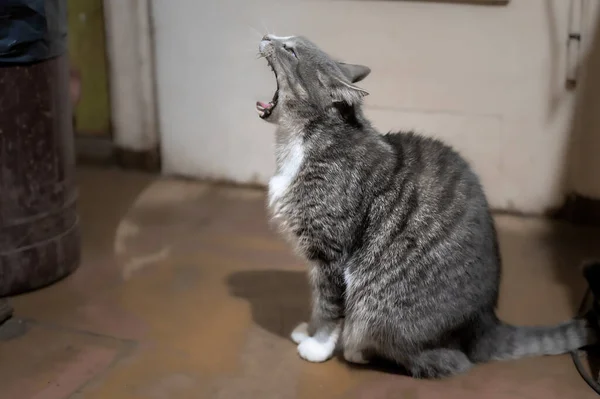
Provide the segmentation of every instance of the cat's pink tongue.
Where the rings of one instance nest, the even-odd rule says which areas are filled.
[[[261,101],[257,101],[257,106],[261,107],[264,110],[268,110],[272,108],[274,104],[262,102]]]

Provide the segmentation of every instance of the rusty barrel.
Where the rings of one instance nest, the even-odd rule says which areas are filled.
[[[48,285],[71,273],[78,267],[80,258],[80,237],[79,222],[76,207],[75,162],[71,102],[69,94],[69,65],[66,52],[45,59],[23,62],[23,58],[14,63],[0,62],[0,297],[24,292]]]

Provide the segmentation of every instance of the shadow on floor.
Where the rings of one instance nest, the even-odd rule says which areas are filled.
[[[566,294],[567,304],[570,310],[568,316],[574,316],[579,308],[587,287],[581,268],[583,260],[600,256],[600,248],[597,244],[600,240],[600,230],[558,222],[548,223],[542,220],[530,219],[526,222],[528,227],[523,229],[524,219],[502,217],[498,226],[499,239],[502,256],[503,278],[500,302],[505,304],[504,310],[516,314],[523,311],[518,309],[517,302],[527,300],[521,305],[533,312],[533,306],[548,314],[553,314],[554,310],[547,307],[548,296],[560,289],[564,290],[560,295]],[[510,298],[506,291],[516,294],[517,298]]]
[[[228,277],[227,282],[230,292],[233,296],[247,300],[250,304],[254,322],[264,329],[274,334],[287,339],[295,326],[301,322],[308,320],[310,313],[310,298],[308,282],[306,273],[301,271],[265,270],[263,271],[243,271],[234,273]]]
[[[291,332],[296,325],[307,320],[310,313],[310,292],[306,272],[297,271],[264,270],[266,271],[245,271],[232,274],[227,281],[231,295],[245,299],[251,304],[252,317],[255,323],[264,329],[287,340]],[[349,368],[374,370],[390,374],[407,375],[407,371],[396,364],[382,359],[372,359],[372,363],[367,366],[363,366],[347,364]]]
[[[563,309],[565,319],[575,315],[585,292],[587,285],[580,270],[581,260],[599,254],[600,231],[596,229],[587,229],[566,224],[529,221],[525,224],[521,219],[501,216],[499,226],[499,238],[503,255],[504,270],[503,289],[501,296],[502,312],[508,316],[508,321],[518,324],[526,324],[532,313],[537,313],[540,321],[554,318],[555,308],[548,304],[548,296],[551,292],[564,290],[568,297],[567,309]],[[307,320],[310,313],[310,295],[306,273],[302,271],[265,270],[261,271],[241,271],[230,275],[227,281],[231,295],[247,300],[250,304],[254,322],[262,328],[285,339],[299,322]],[[388,364],[377,364],[375,368],[385,372],[401,373],[396,367]]]

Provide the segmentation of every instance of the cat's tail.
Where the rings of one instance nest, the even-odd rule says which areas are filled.
[[[597,342],[597,334],[587,319],[574,319],[558,325],[546,327],[534,327],[514,326],[499,321],[494,327],[482,336],[477,344],[475,357],[485,361],[496,360],[509,360],[532,356],[555,355],[567,353]]]
[[[491,312],[481,318],[476,340],[471,353],[474,360],[486,361],[493,360],[509,360],[532,356],[557,355],[571,352],[589,345],[600,343],[599,323],[600,309],[600,261],[593,261],[583,264],[583,273],[588,282],[593,301],[593,306],[585,315],[554,326],[540,326],[530,327],[510,325],[501,321]],[[581,313],[587,301],[587,294],[580,310]]]

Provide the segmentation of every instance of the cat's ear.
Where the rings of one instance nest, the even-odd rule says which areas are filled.
[[[353,105],[359,103],[363,97],[367,96],[369,93],[365,90],[354,85],[344,81],[340,79],[336,79],[336,83],[330,92],[334,102],[344,102],[350,105]]]
[[[339,62],[338,61],[338,65],[341,69],[344,74],[348,79],[352,83],[356,83],[366,78],[370,73],[371,69],[365,66],[361,65],[350,64]]]

